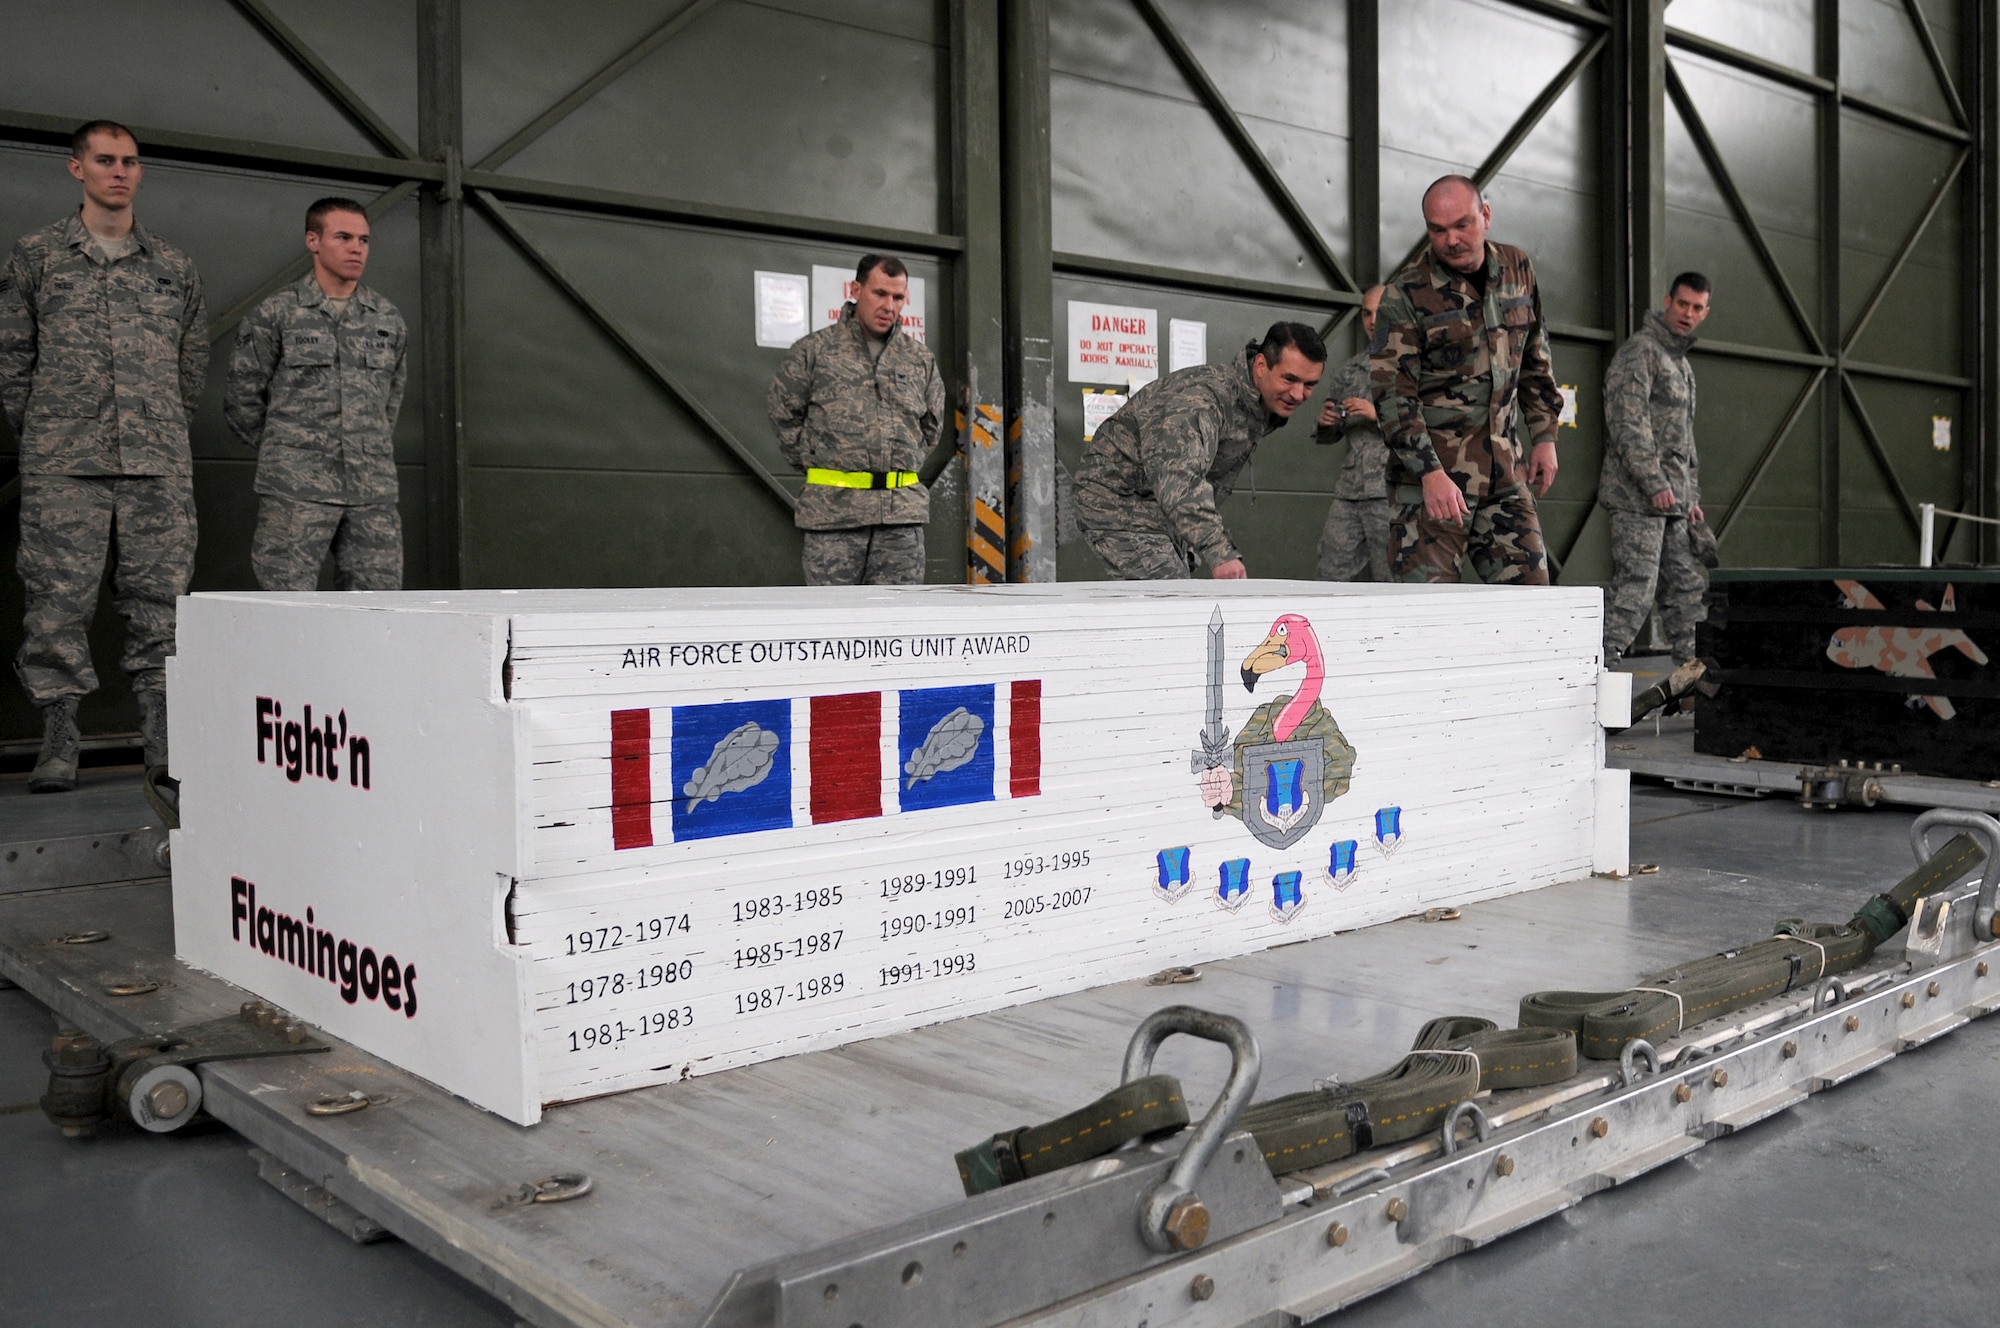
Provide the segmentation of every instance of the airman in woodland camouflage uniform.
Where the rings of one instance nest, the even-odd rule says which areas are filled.
[[[1664,303],[1614,355],[1605,379],[1605,407],[1609,439],[1600,470],[1599,499],[1611,515],[1613,578],[1606,602],[1604,647],[1607,660],[1618,658],[1630,645],[1657,593],[1662,624],[1677,663],[1694,659],[1696,625],[1704,616],[1705,580],[1695,541],[1707,532],[1700,504],[1698,464],[1693,427],[1696,403],[1695,378],[1686,356],[1696,329],[1709,312],[1710,286],[1704,275],[1690,271],[1676,276]]]
[[[928,519],[928,491],[916,472],[944,425],[945,391],[933,354],[901,328],[901,311],[907,299],[908,271],[899,259],[870,254],[858,264],[856,297],[835,322],[793,345],[768,391],[767,410],[784,456],[806,474],[794,521],[804,533],[802,561],[806,585],[907,585],[924,581],[924,524]]]
[[[255,488],[261,496],[252,550],[252,568],[263,590],[313,590],[329,548],[334,554],[338,587],[343,590],[400,590],[403,560],[393,433],[406,381],[407,328],[393,304],[359,281],[368,257],[370,227],[361,204],[339,197],[314,202],[307,214],[306,242],[315,262],[311,273],[266,299],[241,325],[231,363],[223,413],[233,432],[259,454]]]
[[[1382,301],[1371,353],[1371,379],[1390,457],[1392,576],[1401,581],[1456,582],[1460,557],[1469,554],[1475,573],[1486,582],[1546,585],[1549,579],[1535,496],[1548,492],[1557,470],[1554,434],[1561,403],[1553,378],[1535,275],[1525,252],[1486,239],[1491,212],[1471,180],[1449,175],[1430,185],[1423,206],[1430,243],[1424,255],[1391,278]],[[1524,465],[1513,424],[1518,406],[1533,449]]]
[[[130,207],[142,174],[136,142],[123,126],[95,120],[74,135],[68,169],[84,186],[80,213],[20,239],[0,275],[0,402],[20,443],[21,531],[17,564],[26,592],[25,636],[14,665],[25,690],[44,715],[43,744],[29,784],[35,792],[65,791],[77,786],[78,700],[98,686],[86,636],[109,551],[115,547],[114,604],[125,620],[124,666],[139,701],[147,765],[164,767],[168,758],[164,662],[173,642],[176,598],[187,590],[197,542],[188,423],[202,392],[208,358],[204,296],[196,268],[186,256],[135,222]]]
[[[1376,408],[1369,389],[1369,353],[1365,347],[1334,373],[1314,438],[1317,444],[1330,445],[1346,439],[1350,448],[1337,478],[1318,551],[1317,576],[1324,581],[1359,581],[1365,570],[1376,583],[1389,581],[1388,546],[1390,513],[1385,476],[1387,455]],[[1379,303],[1385,288],[1377,285],[1364,294],[1360,316],[1364,341],[1372,341]]]
[[[1074,492],[1078,520],[1090,544],[1113,579],[1181,579],[1204,567],[1218,580],[1247,577],[1241,553],[1220,519],[1218,509],[1262,438],[1284,424],[1312,394],[1324,370],[1326,351],[1315,330],[1303,324],[1280,322],[1226,365],[1197,365],[1170,374],[1139,390],[1118,412],[1098,426],[1077,470]]]

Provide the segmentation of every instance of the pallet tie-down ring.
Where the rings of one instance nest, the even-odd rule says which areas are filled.
[[[1974,936],[1981,943],[2000,938],[1994,930],[1997,896],[2000,896],[2000,822],[1986,814],[1947,808],[1935,808],[1921,814],[1912,825],[1910,832],[1912,848],[1920,865],[1930,859],[1929,831],[1935,826],[1948,826],[1968,832],[1979,841],[1985,852],[1985,864],[1974,916]]]
[[[1155,1052],[1168,1037],[1180,1033],[1227,1045],[1233,1060],[1222,1092],[1198,1125],[1165,1179],[1150,1191],[1141,1206],[1140,1233],[1147,1246],[1163,1254],[1197,1249],[1207,1240],[1209,1213],[1194,1189],[1196,1183],[1256,1090],[1262,1057],[1254,1035],[1242,1020],[1179,1004],[1158,1010],[1141,1022],[1129,1043],[1123,1067],[1123,1082],[1128,1084],[1150,1075]]]

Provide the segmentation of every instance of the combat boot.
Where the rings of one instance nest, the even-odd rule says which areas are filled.
[[[167,702],[163,691],[144,689],[135,692],[141,715],[140,728],[144,754],[144,764],[147,769],[167,767],[169,759]]]
[[[77,724],[78,699],[67,697],[43,705],[44,733],[38,760],[30,776],[29,789],[31,793],[71,792],[77,787],[80,752],[80,735]]]

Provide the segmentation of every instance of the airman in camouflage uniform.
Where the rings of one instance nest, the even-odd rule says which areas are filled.
[[[130,131],[107,122],[93,122],[77,131],[68,167],[85,188],[80,213],[20,239],[0,274],[0,403],[20,444],[21,530],[17,566],[25,587],[24,639],[14,661],[22,686],[44,715],[43,745],[29,785],[37,793],[75,788],[80,745],[76,722],[77,700],[98,687],[86,637],[108,554],[116,548],[112,601],[126,623],[122,663],[139,702],[147,763],[163,767],[168,760],[164,661],[173,644],[176,598],[187,590],[197,541],[188,422],[200,398],[208,361],[205,302],[194,263],[132,219],[130,208],[142,171]]]
[[[1489,582],[1546,586],[1550,580],[1535,498],[1553,483],[1556,467],[1554,435],[1561,402],[1555,386],[1534,270],[1524,251],[1485,239],[1490,213],[1470,180],[1447,176],[1426,191],[1424,209],[1431,242],[1423,255],[1388,281],[1371,350],[1371,381],[1389,453],[1393,577],[1402,581],[1457,582],[1460,556],[1468,555],[1478,577]],[[1523,460],[1514,425],[1517,408],[1524,419],[1533,454]]]
[[[1661,620],[1677,662],[1694,659],[1696,625],[1704,616],[1705,579],[1695,537],[1706,530],[1700,505],[1698,462],[1693,429],[1696,401],[1695,377],[1686,355],[1709,308],[1709,284],[1698,272],[1678,275],[1666,300],[1615,353],[1605,378],[1605,411],[1609,436],[1600,471],[1599,500],[1611,514],[1613,570],[1604,619],[1606,659],[1615,659],[1628,649],[1657,593]]]
[[[924,524],[928,519],[928,491],[916,472],[944,425],[945,389],[933,354],[901,328],[901,309],[907,297],[907,270],[898,259],[867,255],[857,271],[857,294],[835,323],[800,340],[789,352],[767,392],[767,410],[784,456],[807,474],[794,519],[803,533],[803,568],[806,585],[920,585],[924,579]]]
[[[308,236],[314,243],[315,269],[267,299],[242,322],[232,358],[223,413],[233,432],[259,455],[255,488],[261,496],[252,550],[253,569],[263,590],[313,590],[330,548],[340,590],[400,590],[403,560],[393,433],[407,377],[407,327],[393,304],[358,280],[366,258],[369,225],[360,205],[345,199],[324,199],[308,212]]]
[[[1240,552],[1217,512],[1262,438],[1282,425],[1313,394],[1327,354],[1314,329],[1298,323],[1279,323],[1227,364],[1183,368],[1140,389],[1118,412],[1099,425],[1081,460],[1074,486],[1076,512],[1087,540],[1113,579],[1184,579],[1203,567],[1219,580],[1247,576]]]
[[[1369,394],[1369,352],[1364,348],[1335,372],[1318,423],[1314,442],[1323,446],[1346,440],[1350,448],[1338,474],[1318,550],[1317,576],[1330,581],[1359,581],[1365,570],[1376,583],[1389,581],[1388,548],[1390,514],[1385,475],[1387,453],[1375,405]],[[1365,293],[1360,316],[1364,339],[1372,340],[1382,288],[1378,285]]]

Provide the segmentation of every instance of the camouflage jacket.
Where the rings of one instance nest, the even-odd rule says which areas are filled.
[[[1517,406],[1524,417],[1530,445],[1554,441],[1561,401],[1555,385],[1535,276],[1527,254],[1511,246],[1488,242],[1486,298],[1480,302],[1470,283],[1438,262],[1431,250],[1390,278],[1379,308],[1376,334],[1370,349],[1370,375],[1390,457],[1389,484],[1406,488],[1397,501],[1420,501],[1419,483],[1426,473],[1442,467],[1470,500],[1527,480],[1525,460],[1515,439],[1513,420]]]
[[[188,424],[203,389],[209,359],[205,305],[200,278],[190,259],[134,222],[135,250],[108,265],[86,252],[89,235],[78,214],[21,238],[0,274],[0,405],[20,443],[24,474],[178,476],[192,474]]]
[[[1139,390],[1124,407],[1098,427],[1077,470],[1074,490],[1080,523],[1088,530],[1169,534],[1181,549],[1195,553],[1209,569],[1241,557],[1217,511],[1260,440],[1285,422],[1265,409],[1251,375],[1250,357],[1259,352],[1252,342],[1230,363],[1197,365],[1170,374]]]
[[[1696,404],[1695,376],[1685,354],[1697,338],[1672,333],[1659,310],[1653,310],[1638,331],[1618,349],[1605,375],[1605,408],[1608,436],[1600,471],[1599,500],[1610,510],[1659,516],[1684,515],[1700,501],[1698,465],[1693,429]],[[1669,512],[1652,507],[1651,496],[1671,487],[1676,502]]]
[[[355,505],[395,502],[398,491],[392,436],[407,378],[407,329],[395,306],[367,286],[358,286],[342,315],[334,316],[313,273],[270,296],[241,323],[230,365],[223,414],[234,434],[259,453],[255,492],[326,504]]]
[[[878,360],[873,357],[850,302],[837,322],[805,337],[791,348],[767,392],[767,411],[785,458],[801,469],[822,468],[846,472],[917,471],[944,425],[945,389],[933,353],[899,327],[892,330]],[[851,489],[807,483],[800,494],[795,520],[799,529],[818,530],[924,523],[928,518],[928,490],[921,484],[899,489]]]
[[[1314,442],[1327,446],[1345,439],[1350,448],[1335,482],[1333,498],[1348,500],[1378,499],[1387,497],[1385,474],[1387,452],[1379,422],[1351,416],[1331,425],[1317,426]],[[1333,374],[1327,399],[1337,404],[1356,397],[1372,400],[1369,377],[1369,353],[1365,350],[1351,357]]]

